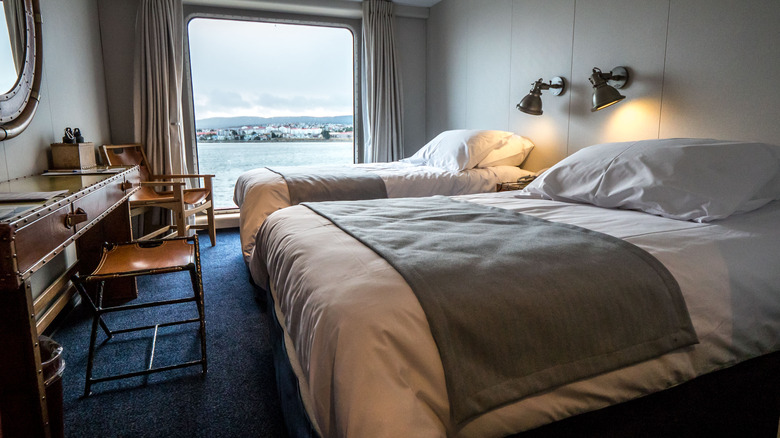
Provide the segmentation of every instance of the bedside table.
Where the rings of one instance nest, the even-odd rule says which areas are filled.
[[[508,182],[498,183],[496,186],[496,191],[499,192],[503,191],[520,190],[524,188],[537,177],[535,176],[528,176],[526,177],[520,177],[517,181],[513,182]]]

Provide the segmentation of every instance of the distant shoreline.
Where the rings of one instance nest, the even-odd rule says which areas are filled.
[[[306,138],[274,138],[276,139],[258,140],[196,140],[197,143],[263,143],[286,142],[352,142],[354,139],[333,139],[335,138],[328,139]]]

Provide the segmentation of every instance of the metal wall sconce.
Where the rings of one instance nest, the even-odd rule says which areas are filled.
[[[516,108],[524,113],[532,115],[539,115],[543,114],[542,107],[541,94],[542,90],[551,90],[551,94],[557,96],[562,94],[565,89],[565,80],[561,77],[553,77],[547,84],[541,78],[533,83],[533,87],[527,95],[517,104]]]
[[[624,99],[626,97],[622,95],[616,90],[625,87],[629,77],[628,70],[624,67],[616,67],[608,73],[604,73],[599,69],[594,67],[589,80],[592,84],[594,89],[592,100],[592,105],[591,112],[597,111],[612,105]]]

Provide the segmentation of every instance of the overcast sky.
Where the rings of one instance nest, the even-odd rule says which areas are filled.
[[[332,116],[352,114],[353,70],[353,39],[350,30],[341,28],[208,19],[197,18],[191,21],[188,30],[189,34],[195,115],[196,119],[221,116]]]

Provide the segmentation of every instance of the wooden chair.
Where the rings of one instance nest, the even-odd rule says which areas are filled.
[[[172,211],[174,218],[174,223],[156,230],[137,239],[142,240],[149,239],[161,236],[168,237],[175,235],[182,237],[186,236],[189,229],[207,229],[212,247],[216,244],[212,187],[212,179],[214,175],[191,174],[157,175],[152,175],[142,144],[124,144],[122,145],[102,145],[102,154],[106,164],[110,166],[120,166],[139,165],[141,181],[141,188],[132,195],[129,201],[132,216],[140,214],[149,207],[158,207]],[[188,224],[188,217],[205,212],[207,220],[207,224]],[[201,188],[186,189],[183,180],[188,178],[202,180]],[[169,188],[164,191],[155,190],[155,188]]]

